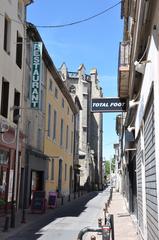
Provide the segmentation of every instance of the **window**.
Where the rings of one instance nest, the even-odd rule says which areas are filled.
[[[40,151],[41,150],[42,140],[42,130],[39,128],[38,127],[37,134],[37,147]]]
[[[69,93],[70,92],[74,94],[76,93],[76,87],[73,85],[71,85],[69,89]]]
[[[52,91],[53,89],[53,82],[51,78],[49,81],[49,90]]]
[[[16,63],[21,70],[22,64],[22,41],[23,41],[21,36],[20,36],[18,31],[17,30],[17,35],[16,50]]]
[[[27,140],[27,144],[30,144],[31,146],[31,141],[30,143],[31,139],[30,140],[31,136],[31,121],[28,121],[27,123],[26,130]]]
[[[67,124],[66,133],[66,149],[68,149],[68,141],[69,129],[69,128]]]
[[[27,69],[25,73],[26,75],[26,87],[25,85],[26,91],[26,96],[29,100],[30,99],[31,93],[31,73],[29,68],[27,65]]]
[[[8,153],[2,150],[0,150],[0,164],[5,165],[3,164],[8,164]],[[0,185],[3,185],[2,180],[3,182],[3,178],[0,177]],[[2,166],[2,170],[3,172],[3,168]]]
[[[48,137],[50,137],[50,136],[51,128],[50,130],[51,124],[51,106],[52,105],[48,104]]]
[[[14,106],[15,106],[19,107],[20,105],[20,94],[15,88],[14,95]],[[17,124],[18,123],[19,115],[19,109],[15,109],[13,112],[13,122]]]
[[[44,93],[42,88],[41,90],[40,103],[40,107],[41,111],[43,111],[43,107]]]
[[[58,99],[58,90],[55,86],[55,98]]]
[[[31,68],[32,60],[32,53],[31,55],[32,51],[32,45],[30,40],[27,36],[26,43],[27,41],[26,48],[26,61],[27,65]]]
[[[53,123],[53,140],[56,140],[56,134],[57,120],[57,112],[58,111],[54,110]]]
[[[65,182],[67,179],[67,164],[65,164]]]
[[[51,165],[50,174],[51,172],[50,176],[51,180],[54,180],[54,159],[52,157],[51,161]]]
[[[2,85],[1,100],[1,115],[7,118],[8,116],[8,108],[9,92],[9,82],[7,82],[3,77],[2,80]]]
[[[47,69],[43,60],[42,59],[41,70],[41,74],[42,78],[41,79],[42,83],[45,83],[47,74]]]
[[[4,41],[3,46],[5,51],[9,54],[10,54],[10,48],[11,34],[11,23],[10,19],[6,16],[5,15],[4,26]]]
[[[83,132],[87,132],[87,127],[83,127]]]
[[[61,119],[61,123],[60,134],[60,146],[64,145],[63,144],[63,135],[64,125],[64,121],[65,120]]]
[[[71,133],[71,153],[73,153],[73,130]]]
[[[62,97],[62,108],[64,108],[64,99]]]

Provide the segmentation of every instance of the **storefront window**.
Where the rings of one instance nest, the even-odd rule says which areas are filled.
[[[0,198],[4,199],[5,198],[5,194],[7,182],[7,171],[8,157],[8,153],[4,151],[0,151]]]
[[[8,164],[8,161],[7,152],[3,151],[0,150],[0,165],[1,165],[5,164],[3,165]]]

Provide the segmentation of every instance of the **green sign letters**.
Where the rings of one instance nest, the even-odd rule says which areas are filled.
[[[41,79],[40,72],[41,74],[41,69],[42,51],[42,42],[34,42],[33,44],[33,48],[32,65],[32,79],[31,96],[31,107],[34,108],[39,109],[40,99],[40,95]]]

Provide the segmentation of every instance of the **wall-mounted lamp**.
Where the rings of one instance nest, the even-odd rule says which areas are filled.
[[[149,60],[140,62],[136,61],[134,62],[135,68],[136,71],[142,74],[144,74],[145,70],[145,67],[147,63],[152,62]]]
[[[0,133],[2,133],[2,134],[8,131],[9,130],[9,126],[7,122],[3,121],[0,123]]]
[[[133,100],[129,101],[129,108],[131,108],[139,104],[139,101],[138,101]]]
[[[135,127],[132,127],[128,126],[127,128],[128,132],[133,132],[131,131],[135,130]]]

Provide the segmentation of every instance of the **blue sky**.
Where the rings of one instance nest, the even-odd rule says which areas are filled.
[[[51,57],[56,67],[59,68],[63,62],[65,62],[69,71],[77,71],[78,66],[82,63],[85,65],[87,74],[89,74],[91,68],[96,67],[99,75],[100,85],[102,88],[104,97],[117,97],[117,85],[118,63],[118,56],[119,42],[122,41],[123,29],[123,23],[120,17],[121,7],[119,3],[119,5],[99,16],[86,22],[75,25],[62,28],[38,28],[39,31]],[[54,25],[65,24],[84,19],[103,11],[118,3],[118,0],[79,0],[81,1],[69,0],[65,1],[60,0],[56,1],[50,0],[34,0],[34,3],[29,6],[27,10],[27,20],[38,26],[43,25]],[[103,128],[104,132],[103,145],[103,156],[107,159],[114,155],[113,143],[116,143],[118,138],[115,132],[115,119],[116,113],[103,113]]]

